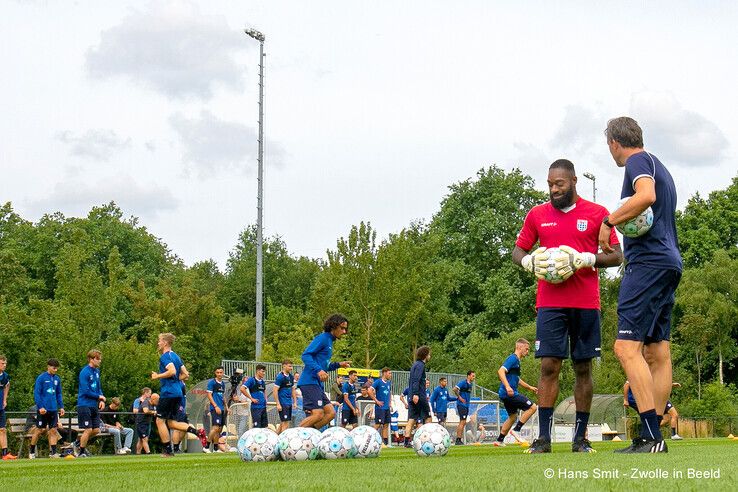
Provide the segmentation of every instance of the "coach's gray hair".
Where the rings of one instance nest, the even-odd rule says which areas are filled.
[[[624,116],[615,118],[609,120],[605,132],[608,142],[615,141],[627,148],[643,148],[644,145],[643,140],[642,130],[636,121],[629,117]]]

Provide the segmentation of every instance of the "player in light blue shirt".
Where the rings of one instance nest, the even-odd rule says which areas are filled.
[[[375,404],[374,412],[375,414],[375,429],[380,430],[382,436],[387,445],[390,445],[389,438],[389,427],[391,422],[392,404],[391,381],[392,372],[388,367],[384,367],[381,371],[381,378],[377,379],[369,389],[369,394]]]
[[[473,382],[476,376],[474,371],[471,370],[467,372],[467,378],[459,382],[453,389],[453,391],[457,398],[457,412],[460,420],[456,432],[456,438],[455,445],[463,445],[462,437],[469,411],[469,407],[471,399],[471,394],[473,390]]]

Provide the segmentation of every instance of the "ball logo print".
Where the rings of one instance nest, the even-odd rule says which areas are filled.
[[[237,444],[237,448],[240,458],[244,461],[262,462],[263,461],[274,461],[279,457],[278,448],[279,438],[275,432],[269,429],[263,428],[254,428],[244,433],[239,440]]]
[[[451,445],[451,441],[449,433],[442,425],[435,423],[429,423],[421,426],[416,432],[412,442],[413,448],[418,456],[424,457],[437,456],[443,456],[447,454]]]
[[[648,208],[635,217],[625,222],[616,225],[616,229],[625,237],[634,238],[642,236],[650,230],[653,224],[654,217],[652,208],[649,206]],[[630,197],[625,197],[620,200],[616,208],[620,208]]]
[[[360,458],[373,458],[379,456],[382,448],[382,440],[379,432],[370,426],[363,425],[354,429],[351,433],[356,451],[355,457]]]
[[[349,431],[340,427],[333,427],[324,431],[320,439],[318,447],[321,457],[327,459],[334,459],[351,458],[356,455],[356,450],[353,439]]]

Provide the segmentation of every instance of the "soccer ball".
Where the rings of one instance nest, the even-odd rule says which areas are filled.
[[[379,432],[370,426],[362,425],[352,430],[351,433],[356,451],[355,457],[360,458],[373,458],[379,456],[382,446],[382,440]]]
[[[617,230],[626,237],[632,238],[639,237],[647,233],[653,225],[654,217],[652,208],[650,206],[640,214],[626,222],[616,225]],[[617,208],[619,208],[631,197],[625,197],[619,201]]]
[[[298,427],[287,429],[279,435],[279,454],[284,461],[302,461],[319,458],[319,452],[318,445],[322,434],[314,428]]]
[[[353,439],[349,431],[340,427],[331,427],[323,432],[318,445],[321,457],[328,459],[351,458],[355,456],[356,450]]]
[[[436,423],[428,423],[421,426],[416,432],[412,442],[413,448],[418,456],[424,457],[433,456],[442,456],[446,455],[451,445],[451,439],[449,434],[445,427]]]
[[[245,432],[238,441],[237,448],[239,455],[243,461],[252,461],[256,462],[267,461],[275,461],[278,457],[278,436],[275,432],[268,429],[259,428],[255,428]]]
[[[542,279],[549,283],[556,284],[563,282],[566,280],[559,274],[555,266],[555,259],[560,253],[559,248],[548,248],[543,254],[548,255],[547,268],[542,278],[540,275],[540,272],[537,272],[537,276]]]

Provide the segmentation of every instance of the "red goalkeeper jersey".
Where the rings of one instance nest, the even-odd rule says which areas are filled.
[[[526,251],[530,251],[538,241],[542,247],[552,248],[567,245],[581,252],[598,253],[598,237],[602,219],[609,213],[607,209],[595,203],[579,198],[575,204],[564,210],[555,209],[549,202],[532,208],[526,217],[515,244]],[[539,279],[538,283],[536,307],[563,308],[600,309],[599,279],[596,269],[585,267],[575,272],[572,277],[560,284],[552,284]],[[610,245],[619,244],[614,227],[611,232]]]

